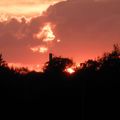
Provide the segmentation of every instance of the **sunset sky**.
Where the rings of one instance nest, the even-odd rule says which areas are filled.
[[[117,43],[120,44],[120,0],[1,0],[0,3],[0,51],[3,55],[4,59],[11,65],[13,64],[19,66],[28,66],[29,68],[40,69],[43,64],[48,60],[48,56],[49,52],[53,52],[55,55],[60,56],[72,58],[76,63],[82,62],[90,58],[95,58],[102,55],[106,51],[111,51],[113,44]]]
[[[0,0],[0,14],[4,16],[6,15],[7,16],[15,15],[16,16],[21,16],[25,15],[27,17],[32,17],[34,15],[38,15],[40,14],[48,8],[49,6],[54,4],[60,1],[63,1],[61,0]]]

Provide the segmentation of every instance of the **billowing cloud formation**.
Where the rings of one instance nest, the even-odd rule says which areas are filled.
[[[33,59],[32,56],[30,48],[34,46],[37,46],[41,44],[41,41],[39,41],[32,36],[38,32],[40,28],[42,28],[44,22],[43,21],[41,17],[41,20],[38,16],[38,18],[34,18],[29,21],[28,22],[25,18],[21,18],[19,21],[17,18],[13,18],[10,20],[2,22],[0,22],[0,51],[2,51],[7,57],[11,62],[16,60],[16,58],[22,62],[25,62],[25,56],[30,59],[30,63],[32,59],[32,61],[37,61]]]
[[[47,58],[42,54],[48,52],[49,48],[53,42],[52,41],[55,40],[55,36],[53,32],[52,31],[52,24],[48,23],[44,16],[39,16],[29,19],[29,20],[24,17],[18,18],[19,17],[14,18],[14,17],[9,20],[1,21],[0,24],[0,52],[1,52],[5,55],[5,59],[9,62],[11,63],[28,64],[37,64],[37,65],[41,63],[41,64],[45,62],[45,58]],[[35,36],[41,33],[41,36],[37,37]],[[50,41],[52,42],[50,44],[46,43]],[[58,42],[57,38],[56,40],[56,41]],[[28,60],[28,61],[26,60],[27,58]]]
[[[51,25],[52,24],[48,23],[42,28],[42,31],[41,31],[35,35],[37,39],[39,39],[43,41],[44,42],[49,42],[54,40],[55,38],[55,36],[52,30]]]
[[[28,20],[25,18],[13,18],[9,20],[3,21],[0,22],[0,49],[8,62],[14,62],[28,64],[33,64],[44,63],[47,59],[47,54],[43,54],[43,55],[38,52],[33,52],[30,48],[35,48],[39,46],[39,51],[42,44],[43,46],[43,41],[39,40],[39,38],[35,37],[36,34],[41,33],[46,23],[50,23],[56,26],[52,30],[53,34],[51,34],[56,36],[56,41],[61,43],[53,46],[52,51],[57,55],[62,55],[67,57],[71,57],[77,61],[82,61],[89,58],[93,58],[101,54],[105,51],[111,50],[113,43],[120,43],[119,29],[120,29],[120,0],[67,0],[69,1],[61,2],[51,7],[41,16],[37,16],[32,18]]]
[[[56,48],[59,53],[60,54],[64,55],[62,51],[66,51],[65,54],[67,56],[71,56],[71,54],[76,61],[82,60],[81,61],[90,57],[93,58],[96,56],[100,55],[105,51],[109,51],[114,43],[120,43],[119,29],[120,27],[120,1],[118,0],[67,0],[69,1],[59,3],[49,8],[46,14],[47,14],[49,21],[53,22],[56,26],[55,31],[57,35],[62,41],[62,42],[59,47],[60,48]],[[62,47],[62,46],[66,46],[67,47]]]

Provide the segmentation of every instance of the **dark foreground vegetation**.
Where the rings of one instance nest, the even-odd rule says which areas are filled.
[[[34,104],[38,104],[53,105],[58,107],[63,106],[71,107],[76,106],[78,110],[82,117],[82,119],[93,119],[96,115],[96,120],[102,117],[107,114],[106,111],[109,112],[109,117],[112,112],[117,109],[119,103],[120,89],[120,50],[118,45],[114,45],[113,51],[106,53],[101,57],[95,60],[89,60],[81,64],[80,67],[75,69],[75,73],[71,75],[64,71],[67,66],[71,66],[74,62],[68,58],[54,57],[52,61],[46,63],[43,70],[45,72],[37,72],[33,71],[31,72],[24,68],[12,68],[8,67],[7,63],[3,59],[1,54],[0,58],[0,95],[1,103],[9,104],[14,103],[21,104],[19,103]]]

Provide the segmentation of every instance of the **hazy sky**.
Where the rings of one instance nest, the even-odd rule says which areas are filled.
[[[10,16],[10,15],[14,15],[18,16],[23,15],[28,16],[35,15],[39,14],[45,10],[50,6],[48,5],[52,5],[60,1],[63,1],[61,0],[0,0],[0,14]]]
[[[40,67],[42,64],[48,60],[48,54],[51,50],[57,56],[61,56],[72,58],[78,63],[82,62],[90,58],[94,58],[102,54],[106,51],[110,51],[114,43],[120,44],[120,0],[70,0],[56,3],[52,6],[42,15],[39,13],[44,9],[40,6],[51,4],[55,2],[54,0],[36,0],[36,3],[32,0],[26,0],[18,2],[18,0],[10,0],[12,1],[3,0],[4,2],[0,1],[0,13],[7,14],[10,16],[15,15],[20,17],[24,15],[26,17],[19,18],[17,17],[9,19],[2,19],[0,23],[0,52],[2,52],[5,59],[9,63],[13,63],[19,65],[25,65],[34,66],[35,69]],[[30,19],[26,19],[29,15]]]

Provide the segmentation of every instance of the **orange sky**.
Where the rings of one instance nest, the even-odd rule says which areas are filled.
[[[40,14],[44,11],[50,6],[48,5],[52,5],[58,2],[62,1],[64,0],[0,0],[0,16],[1,14],[4,18],[4,16],[8,16],[10,17],[11,15],[16,16],[23,16],[23,15],[27,17],[31,17],[31,16]]]
[[[12,0],[11,1],[5,0],[0,0],[0,12],[1,16],[0,23],[0,51],[3,55],[6,61],[11,65],[13,64],[19,66],[27,66],[31,69],[33,68],[37,70],[48,60],[48,55],[51,50],[55,55],[60,56],[72,58],[75,62],[79,63],[90,58],[96,58],[97,56],[101,56],[104,52],[109,51],[112,49],[113,44],[117,43],[120,44],[120,0],[71,0],[60,2],[61,0]],[[39,14],[51,4],[54,4],[53,6],[49,7],[47,11],[42,15]],[[7,15],[12,18],[5,19]],[[57,4],[53,3],[57,1]]]

